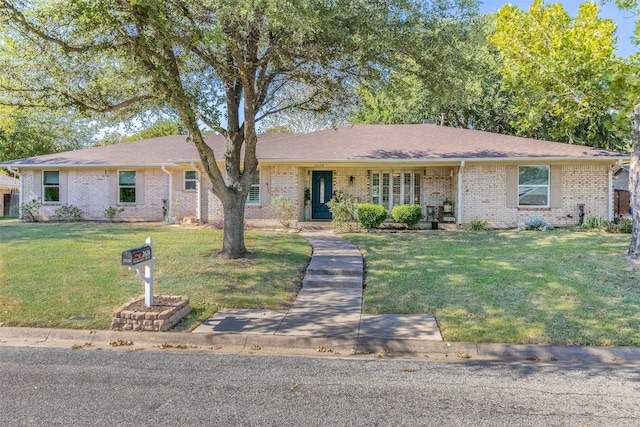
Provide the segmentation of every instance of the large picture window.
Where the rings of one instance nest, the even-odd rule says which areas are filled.
[[[421,173],[410,170],[399,170],[397,171],[375,171],[371,173],[371,203],[383,205],[390,213],[394,205],[411,204],[421,204]]]
[[[518,175],[518,202],[519,206],[549,207],[550,192],[550,170],[549,166],[519,166]]]
[[[118,171],[118,181],[119,203],[136,203],[136,171]]]
[[[255,172],[253,178],[246,202],[247,205],[259,205],[260,201],[260,169],[258,168]]]
[[[46,203],[55,203],[60,202],[60,176],[59,171],[43,171],[43,201]]]

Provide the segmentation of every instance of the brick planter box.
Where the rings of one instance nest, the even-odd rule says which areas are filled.
[[[154,305],[151,307],[146,307],[144,303],[144,295],[134,300],[127,303],[113,312],[111,328],[117,330],[150,331],[167,331],[181,320],[185,316],[190,312],[189,299],[182,296],[154,296]]]

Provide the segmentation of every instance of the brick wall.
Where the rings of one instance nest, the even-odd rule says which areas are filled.
[[[514,227],[528,217],[537,216],[554,225],[560,226],[578,224],[578,203],[585,203],[585,217],[596,216],[608,219],[608,167],[604,165],[565,165],[561,167],[562,175],[562,202],[559,207],[551,208],[509,208],[506,203],[507,183],[507,165],[473,165],[464,167],[463,174],[463,203],[462,222],[468,223],[476,219],[484,220],[497,225]]]
[[[171,215],[178,220],[182,220],[186,217],[197,217],[198,190],[186,190],[184,180],[185,170],[171,170],[171,178],[173,183],[172,194],[172,198]],[[196,185],[196,188],[202,181],[201,175],[199,175],[199,180]]]
[[[450,167],[439,167],[437,168],[427,168],[424,173],[423,192],[423,205],[440,207],[445,199],[457,200],[457,171]]]
[[[462,223],[468,223],[476,219],[482,219],[494,224],[512,227],[530,216],[538,216],[555,225],[567,225],[576,224],[578,220],[578,203],[584,203],[586,217],[609,217],[608,165],[576,165],[561,165],[562,201],[560,206],[552,208],[509,208],[506,203],[507,183],[507,165],[466,165],[463,171],[463,190]],[[169,198],[168,182],[170,177],[160,169],[140,169],[144,178],[144,201],[135,205],[113,203],[117,190],[117,170],[91,169],[65,169],[67,204],[78,206],[84,212],[87,219],[105,220],[104,211],[108,206],[124,207],[125,211],[118,216],[125,220],[149,220],[158,221],[163,219],[162,201]],[[304,219],[303,198],[305,187],[311,187],[312,169],[284,166],[261,166],[261,204],[256,206],[246,206],[246,220],[274,221],[274,216],[269,207],[270,200],[281,195],[288,197],[296,204],[295,218]],[[425,169],[415,168],[422,176],[422,193],[421,198],[423,206],[440,206],[445,197],[457,202],[458,167],[434,167]],[[333,190],[357,199],[360,203],[370,201],[370,168],[334,168],[333,173]],[[197,191],[184,189],[184,170],[175,169],[171,171],[173,182],[173,216],[179,219],[196,214],[198,204]],[[200,178],[202,220],[211,222],[223,220],[223,212],[221,202],[211,191],[211,184],[207,176],[201,173]],[[41,170],[23,170],[24,203],[41,194]],[[61,204],[45,204],[40,211],[42,217],[47,220]]]
[[[516,209],[506,209],[506,195],[507,181],[506,166],[502,165],[489,165],[487,166],[466,166],[463,170],[463,190],[462,223],[468,223],[476,219],[487,221],[491,223],[506,223],[512,226],[516,226]]]
[[[293,166],[260,166],[260,205],[247,205],[245,211],[245,220],[273,220],[275,217],[269,206],[271,199],[280,196],[287,196],[296,206],[296,211],[293,218],[300,218],[303,214],[302,204],[304,188],[301,185],[302,181],[300,168]],[[211,183],[207,176],[203,180],[203,186],[205,191],[202,196],[206,201],[206,207],[202,206],[206,213],[205,217],[209,223],[223,220],[223,208],[221,202],[211,191]]]
[[[105,220],[104,212],[107,207],[112,206],[124,208],[124,212],[118,214],[118,218],[125,220],[136,221],[142,220],[149,221],[158,221],[163,219],[162,199],[168,199],[168,176],[159,169],[138,169],[144,177],[144,201],[134,205],[117,203],[117,170],[91,169],[65,169],[60,172],[66,174],[66,190],[61,184],[61,199],[67,201],[60,203],[45,203],[40,209],[40,214],[43,219],[49,219],[59,207],[65,204],[76,206],[82,210],[86,219],[99,220]],[[38,178],[42,171],[38,170],[24,170],[23,179],[25,192],[23,202],[27,202],[37,197],[41,197],[41,191]]]
[[[585,203],[585,217],[597,217],[608,218],[610,204],[608,186],[608,173],[609,167],[606,165],[573,165],[563,167],[563,206],[562,211],[558,212],[556,220],[560,220],[566,223],[576,223],[578,218],[578,203]],[[562,216],[570,213],[575,218],[571,219]]]
[[[363,169],[350,168],[346,169],[335,169],[333,172],[333,190],[336,192],[342,192],[347,197],[356,199],[358,203],[369,203],[370,199],[370,177],[368,169]],[[353,184],[350,183],[350,178],[353,177]]]

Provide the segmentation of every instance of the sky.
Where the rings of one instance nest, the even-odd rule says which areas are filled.
[[[597,0],[600,10],[600,17],[612,19],[618,26],[616,33],[618,37],[617,50],[618,57],[627,57],[638,52],[640,49],[632,44],[631,39],[634,31],[637,18],[632,11],[619,11],[614,0],[609,0],[602,6],[602,1]],[[534,0],[484,0],[481,9],[484,12],[490,12],[498,10],[504,5],[510,3],[527,11]],[[571,16],[576,16],[578,12],[578,6],[588,0],[545,0],[546,4],[561,3],[565,9]]]

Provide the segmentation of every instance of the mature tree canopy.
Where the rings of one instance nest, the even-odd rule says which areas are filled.
[[[308,99],[314,89],[308,85],[296,84],[285,87],[274,99],[274,105],[282,107],[292,103],[300,104],[299,108],[288,108],[280,109],[276,107],[279,111],[264,118],[260,123],[259,128],[261,133],[287,134],[300,134],[312,132],[328,128],[337,125],[347,123],[344,118],[353,102],[343,99],[342,104],[335,103],[329,110],[324,105],[319,109],[312,105],[305,106],[304,100]]]
[[[162,119],[157,121],[150,126],[136,132],[131,135],[122,138],[122,142],[132,141],[170,135],[187,135],[188,131],[182,122],[168,119]]]
[[[204,170],[211,180],[213,193],[222,201],[224,216],[223,255],[234,258],[246,255],[244,240],[244,205],[257,164],[256,153],[256,121],[276,111],[297,106],[320,110],[336,102],[363,75],[380,71],[385,62],[393,60],[407,21],[414,16],[407,1],[338,0],[326,2],[311,0],[173,0],[49,0],[27,1],[0,0],[0,22],[3,38],[0,44],[0,61],[4,65],[0,75],[0,103],[60,107],[73,106],[81,111],[130,116],[150,108],[168,108],[176,112],[187,129],[200,155]],[[202,139],[201,123],[222,134],[227,139],[227,149],[223,159],[217,159]],[[283,106],[275,95],[294,82],[312,87],[308,98]],[[218,167],[217,160],[224,160],[224,172]]]
[[[504,88],[512,94],[509,114],[513,119],[513,125],[520,134],[533,137],[613,149],[624,149],[628,141],[627,135],[614,131],[610,111],[611,88],[610,72],[620,60],[615,56],[615,25],[611,20],[598,18],[599,8],[594,2],[582,3],[577,18],[571,18],[561,4],[545,5],[542,0],[535,0],[528,12],[511,5],[503,6],[497,17],[495,34],[490,38],[498,48],[504,61],[502,71]]]
[[[23,109],[12,107],[0,107],[0,161],[6,161],[80,148],[89,142],[93,131],[92,124],[71,115],[66,112],[52,112],[39,109]]]
[[[618,111],[619,123],[621,127],[628,125],[630,116],[633,118],[632,135],[632,156],[629,175],[629,189],[631,193],[631,209],[633,221],[632,237],[628,252],[629,259],[640,260],[640,53],[637,53],[611,72],[615,92],[622,94],[621,99],[617,97],[611,101]],[[636,17],[640,17],[640,2],[636,0],[615,0],[621,9],[630,10],[635,12]],[[635,40],[637,46],[640,42],[640,18],[636,21]]]
[[[414,28],[412,43],[405,52],[404,62],[390,73],[386,80],[370,82],[359,87],[360,102],[353,116],[353,122],[376,123],[419,123],[429,119],[443,120],[446,125],[499,132],[504,132],[506,127],[502,109],[506,95],[501,90],[497,53],[487,40],[487,36],[493,24],[492,16],[480,15],[476,1],[455,1],[433,5],[429,13],[423,13],[423,22]]]

